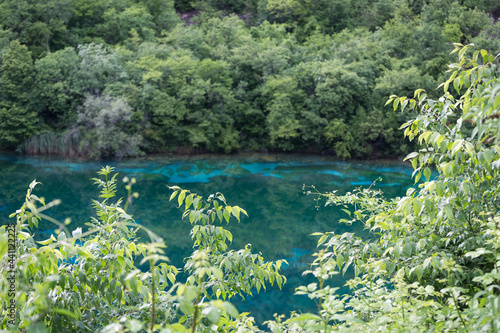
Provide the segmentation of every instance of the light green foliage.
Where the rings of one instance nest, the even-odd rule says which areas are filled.
[[[451,23],[453,24],[446,24],[443,29],[442,34],[446,41],[452,43],[458,43],[460,42],[463,35],[462,31],[460,29],[460,25],[456,23]]]
[[[182,52],[175,52],[170,58],[163,60],[158,59],[154,56],[145,56],[136,61],[135,66],[144,71],[141,84],[145,85],[154,85],[158,88],[153,91],[153,99],[148,102],[151,115],[155,125],[167,127],[162,134],[165,139],[174,141],[181,146],[184,142],[187,135],[188,143],[193,147],[200,147],[215,151],[231,152],[239,147],[238,133],[233,126],[234,121],[232,116],[238,111],[239,107],[230,89],[232,82],[229,69],[229,64],[223,61],[214,61],[209,59],[199,60]]]
[[[75,123],[77,116],[77,110],[83,103],[87,94],[101,95],[106,88],[110,88],[121,83],[126,82],[127,76],[123,67],[119,62],[117,53],[99,44],[89,44],[80,47],[77,54],[75,49],[69,47],[59,51],[51,53],[35,62],[35,82],[32,93],[38,99],[28,102],[29,108],[37,112],[47,125],[56,129],[66,129]]]
[[[134,312],[132,317],[143,321],[148,318],[150,303],[151,274],[140,272],[134,265],[134,258],[140,254],[146,255],[161,252],[157,245],[158,237],[152,239],[152,243],[134,243],[137,230],[131,217],[120,207],[122,201],[110,202],[116,191],[116,175],[111,176],[112,168],[105,168],[99,173],[104,179],[94,179],[101,190],[100,201],[93,201],[97,217],[88,222],[89,230],[84,232],[80,227],[70,233],[65,223],[61,223],[45,215],[45,211],[51,207],[60,203],[58,200],[46,203],[31,192],[38,183],[35,181],[30,185],[25,202],[19,211],[11,216],[16,218],[15,223],[18,235],[16,240],[17,290],[16,298],[18,328],[32,331],[48,329],[69,332],[96,331],[111,322],[116,315]],[[57,223],[57,235],[40,242],[34,242],[32,231],[43,221]],[[178,273],[176,268],[161,263],[155,278],[165,275],[163,280],[167,283],[166,275]],[[4,275],[2,275],[2,300],[7,302],[6,288]],[[157,317],[169,316],[169,309],[165,308]],[[1,324],[3,328],[13,328],[17,326],[11,326],[4,320]],[[138,307],[144,303],[149,304],[144,307]]]
[[[174,186],[169,188],[174,190],[169,200],[177,199],[178,207],[184,206],[183,219],[187,219],[193,225],[191,236],[194,242],[194,253],[186,260],[185,271],[191,274],[186,283],[195,286],[204,292],[206,297],[229,299],[235,295],[251,295],[254,288],[259,292],[268,281],[272,286],[276,282],[279,287],[286,282],[286,278],[278,273],[281,265],[285,261],[265,262],[260,254],[252,254],[250,245],[239,251],[227,250],[228,242],[232,242],[233,237],[230,232],[217,224],[229,223],[231,217],[235,217],[239,222],[242,215],[248,216],[245,210],[237,206],[228,206],[225,197],[220,193],[216,193],[205,199],[186,190]]]
[[[380,95],[385,96],[389,95],[391,91],[403,96],[410,96],[411,92],[423,86],[427,90],[431,90],[435,85],[435,81],[428,75],[422,75],[422,74],[417,67],[411,67],[407,69],[400,69],[388,70],[381,76],[377,80],[375,88]]]
[[[457,24],[468,41],[473,37],[477,36],[485,27],[492,25],[492,19],[485,13],[476,8],[464,10],[456,1],[451,6],[449,16],[447,20],[448,24]]]
[[[289,150],[293,149],[293,138],[299,138],[301,126],[299,121],[295,115],[298,111],[294,109],[294,99],[300,96],[300,92],[297,92],[297,87],[295,82],[290,76],[282,77],[270,78],[266,83],[263,94],[269,96],[269,101],[266,106],[267,118],[267,126],[271,140],[271,145],[275,145],[284,150]]]
[[[102,93],[107,85],[121,80],[127,76],[121,64],[119,62],[116,53],[103,45],[91,43],[86,45],[80,45],[78,49],[78,55],[80,58],[80,69],[78,73],[78,88],[85,92],[85,93],[94,95]]]
[[[278,272],[283,261],[265,262],[260,254],[252,254],[249,247],[238,251],[227,251],[227,244],[232,241],[232,233],[214,224],[227,223],[235,217],[238,221],[247,212],[238,206],[228,206],[223,194],[217,193],[205,198],[174,186],[171,198],[184,207],[184,216],[194,225],[191,233],[194,243],[194,252],[186,261],[184,269],[187,275],[186,283],[177,281],[180,269],[166,263],[170,260],[165,255],[165,244],[159,236],[135,222],[127,212],[127,206],[139,195],[131,190],[136,179],[122,178],[127,192],[127,198],[115,200],[118,182],[112,167],[104,167],[93,180],[99,189],[99,200],[94,200],[95,217],[91,217],[85,229],[68,230],[69,220],[62,223],[46,215],[46,211],[61,202],[56,200],[49,203],[32,193],[38,183],[34,180],[30,185],[23,205],[16,213],[10,214],[16,229],[15,251],[16,283],[17,293],[9,295],[10,283],[5,269],[0,276],[0,293],[2,305],[1,330],[25,330],[31,332],[156,332],[206,332],[211,330],[229,332],[237,329],[246,332],[257,331],[252,318],[239,312],[228,300],[234,295],[247,295],[266,287],[266,283],[282,285],[287,279]],[[56,223],[56,234],[43,241],[35,241],[33,235],[39,223]],[[6,227],[0,227],[0,246],[1,264],[6,266],[10,257],[6,255],[9,242]],[[9,323],[5,306],[12,298],[16,303],[15,325]],[[148,243],[139,241],[137,235],[140,231],[147,235]]]
[[[145,7],[140,5],[133,5],[126,8],[122,11],[118,11],[113,7],[105,11],[103,15],[103,19],[104,23],[99,26],[101,34],[107,43],[111,44],[115,44],[126,40],[129,34],[132,29],[137,32],[140,37],[146,40],[150,40],[154,39],[155,25],[153,21],[153,17]]]
[[[113,99],[108,96],[96,97],[89,94],[83,106],[78,112],[78,119],[76,125],[76,130],[79,131],[82,138],[80,150],[84,152],[89,156],[93,158],[112,157],[119,159],[131,156],[137,156],[141,154],[140,147],[142,140],[142,136],[134,131],[134,127],[132,121],[133,113],[131,108],[124,99]]]

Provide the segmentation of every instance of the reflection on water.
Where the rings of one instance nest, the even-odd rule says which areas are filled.
[[[51,209],[51,216],[61,220],[67,217],[72,219],[71,228],[83,227],[92,214],[91,200],[97,198],[98,192],[91,180],[102,165],[111,164],[121,176],[135,177],[138,182],[133,189],[141,194],[134,202],[129,211],[137,221],[162,236],[168,246],[167,253],[172,263],[179,267],[183,267],[183,258],[190,254],[192,243],[189,236],[190,224],[181,220],[182,213],[168,200],[171,193],[165,185],[176,185],[205,196],[219,191],[225,194],[229,205],[237,205],[247,210],[249,218],[243,217],[241,222],[226,226],[234,235],[233,249],[239,249],[250,243],[255,252],[261,252],[267,260],[286,258],[290,264],[283,272],[289,280],[281,292],[278,288],[268,288],[267,292],[237,302],[240,311],[251,311],[258,322],[272,318],[273,313],[287,313],[293,309],[300,311],[314,311],[314,305],[304,296],[293,296],[294,287],[314,281],[302,276],[302,271],[308,268],[317,240],[309,235],[314,232],[334,231],[338,234],[352,230],[363,236],[360,225],[346,226],[335,221],[346,217],[344,213],[334,207],[316,209],[313,197],[303,195],[302,184],[314,185],[322,192],[335,190],[344,193],[360,186],[370,186],[378,177],[382,178],[375,186],[382,189],[388,197],[404,195],[406,189],[413,184],[410,178],[412,169],[406,165],[394,162],[346,162],[314,156],[277,155],[164,157],[131,160],[115,162],[77,162],[60,159],[27,157],[16,155],[0,155],[0,223],[7,223],[8,215],[21,206],[28,184],[35,178],[44,185],[36,188],[36,194],[48,200],[58,198],[62,200],[62,205]],[[43,222],[36,237],[43,239],[48,238],[54,229],[48,222]],[[332,284],[342,288],[339,292],[348,292],[343,285],[344,277],[338,274]],[[126,192],[123,187],[118,194],[124,196]]]

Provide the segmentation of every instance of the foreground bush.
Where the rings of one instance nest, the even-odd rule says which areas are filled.
[[[175,187],[172,198],[179,193],[177,199],[179,206],[185,205],[185,215],[193,226],[194,253],[187,259],[184,269],[188,277],[184,284],[176,280],[179,269],[169,264],[163,250],[165,246],[161,238],[145,228],[151,242],[145,243],[138,240],[136,234],[141,227],[126,212],[127,206],[136,194],[131,192],[131,186],[136,181],[125,179],[129,195],[123,209],[121,199],[113,202],[116,186],[116,174],[112,176],[112,168],[107,167],[98,172],[105,179],[94,179],[100,190],[101,201],[93,201],[97,218],[92,218],[85,233],[79,227],[70,234],[65,224],[51,218],[43,212],[59,201],[45,204],[43,199],[33,195],[36,180],[29,187],[24,205],[12,216],[17,220],[8,226],[2,226],[0,237],[0,249],[2,272],[0,279],[2,306],[1,328],[13,331],[38,332],[138,332],[143,330],[169,332],[203,331],[246,324],[247,319],[239,316],[237,309],[227,301],[233,296],[250,294],[253,288],[260,290],[268,283],[282,285],[286,279],[278,273],[281,262],[265,262],[261,256],[252,253],[250,247],[237,251],[227,251],[227,243],[232,241],[232,233],[216,225],[246,213],[242,208],[227,205],[224,196],[219,193],[206,199]],[[33,231],[42,219],[56,223],[58,236],[39,242],[34,241]],[[11,301],[16,311],[16,317],[9,317]],[[149,268],[143,272],[137,267],[145,263]],[[14,233],[10,230],[15,230],[17,235],[14,248]]]
[[[315,276],[319,282],[298,288],[297,293],[307,295],[316,301],[320,310],[318,314],[304,314],[295,316],[283,323],[269,323],[275,332],[361,331],[370,332],[498,332],[500,328],[500,209],[500,121],[500,82],[497,58],[483,50],[470,52],[470,47],[457,44],[454,52],[458,52],[460,62],[449,66],[452,73],[449,79],[442,84],[445,94],[437,100],[429,99],[424,90],[417,90],[412,98],[390,96],[395,110],[408,108],[419,111],[418,117],[402,125],[409,140],[417,139],[422,149],[407,156],[414,168],[415,188],[408,189],[406,196],[390,201],[385,201],[377,190],[363,189],[339,197],[334,192],[322,194],[314,190],[308,192],[318,194],[318,199],[326,198],[326,205],[344,205],[349,216],[342,223],[362,222],[372,235],[370,239],[364,240],[351,233],[337,235],[333,232],[321,234],[318,243],[320,249],[310,271],[306,272]],[[352,295],[339,297],[327,284],[329,277],[353,268],[356,277],[346,282],[352,289]],[[439,175],[433,177],[433,168]],[[419,182],[423,174],[425,181]],[[472,59],[465,56],[472,53]]]

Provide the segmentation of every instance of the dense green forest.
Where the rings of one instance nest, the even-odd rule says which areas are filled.
[[[396,155],[409,151],[408,143],[401,144],[396,128],[415,115],[410,112],[396,113],[384,105],[390,93],[408,97],[416,88],[425,88],[430,96],[437,95],[435,87],[443,80],[454,42],[470,43],[493,52],[500,50],[500,23],[495,23],[500,13],[500,4],[495,0],[300,0],[179,0],[1,0],[0,5],[0,148],[6,150],[18,149],[30,153],[116,158],[161,152],[299,151],[331,153],[342,158]]]

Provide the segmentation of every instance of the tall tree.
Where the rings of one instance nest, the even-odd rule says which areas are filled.
[[[8,51],[4,54],[1,68],[0,83],[0,146],[7,148],[14,148],[25,139],[36,131],[38,122],[37,114],[26,108],[29,101],[29,95],[33,85],[33,77],[34,69],[31,54],[26,46],[21,44],[16,39],[10,43]]]

